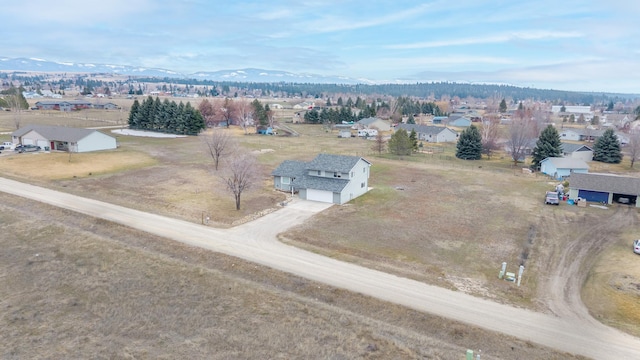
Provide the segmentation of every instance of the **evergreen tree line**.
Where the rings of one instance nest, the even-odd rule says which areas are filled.
[[[141,103],[135,100],[130,111],[128,122],[131,129],[146,130],[183,135],[196,135],[205,128],[205,122],[202,114],[187,101],[186,105],[181,102],[178,104],[174,101],[170,101],[166,98],[163,102],[157,97],[154,99],[150,96]]]
[[[371,110],[366,110],[372,107],[368,107],[361,111],[356,115],[349,107],[343,106],[339,108],[324,108],[319,111],[315,108],[306,112],[304,116],[305,122],[313,124],[323,124],[327,123],[336,124],[344,122],[354,122],[364,118],[375,116],[375,110],[373,110],[373,116]]]
[[[145,78],[135,78],[141,82],[170,82],[194,85],[206,85],[221,89],[235,88],[241,91],[261,90],[264,94],[275,93],[283,93],[289,96],[299,96],[304,97],[308,95],[320,98],[327,94],[335,94],[344,93],[371,96],[383,94],[395,97],[405,96],[425,98],[433,95],[437,100],[443,96],[465,98],[469,97],[480,98],[499,98],[510,97],[516,99],[531,99],[537,101],[570,102],[576,104],[588,104],[605,103],[611,99],[621,99],[636,98],[638,95],[628,94],[612,94],[528,88],[509,85],[477,84],[469,84],[450,82],[439,82],[404,84],[331,84],[280,82],[274,83],[250,82],[233,82],[212,80],[163,78],[149,77]]]

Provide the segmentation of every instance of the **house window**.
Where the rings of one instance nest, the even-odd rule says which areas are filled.
[[[317,173],[318,176],[321,176],[322,174],[320,170],[318,170]]]
[[[355,174],[352,170],[351,175],[351,177],[354,177],[354,173]]]
[[[365,182],[362,182],[361,184],[361,188],[364,188],[365,186]]]
[[[337,172],[334,172],[334,175],[332,175],[336,178],[341,178],[341,173]]]
[[[281,177],[281,183],[284,184],[290,184],[291,180],[291,178],[289,177]]]
[[[363,167],[363,173],[366,173],[366,167]]]

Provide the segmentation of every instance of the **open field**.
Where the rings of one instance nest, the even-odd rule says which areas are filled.
[[[2,227],[0,262],[0,321],[0,358],[165,358],[250,359],[261,358],[284,359],[299,358],[364,359],[461,359],[467,348],[483,350],[483,359],[567,359],[578,358],[506,336],[495,334],[316,283],[219,254],[183,245],[111,223],[4,194],[0,198],[0,223]]]
[[[271,190],[271,170],[284,159],[310,160],[319,152],[366,156],[373,164],[370,193],[344,206],[335,206],[301,227],[282,235],[285,241],[334,257],[502,302],[556,313],[555,305],[564,299],[544,296],[552,273],[567,255],[564,249],[589,239],[585,229],[597,229],[599,223],[614,222],[594,245],[594,249],[577,260],[592,264],[600,252],[623,237],[639,233],[636,210],[614,216],[613,210],[583,209],[563,204],[559,207],[544,206],[541,194],[554,186],[545,177],[524,175],[499,153],[491,161],[465,162],[453,158],[453,146],[440,146],[431,154],[421,154],[400,160],[377,156],[370,151],[371,142],[360,139],[337,139],[337,133],[326,132],[321,126],[289,125],[302,135],[298,137],[243,135],[241,130],[232,129],[243,147],[255,152],[261,165],[262,185],[244,197],[242,211],[235,211],[232,197],[225,192],[216,176],[198,138],[159,139],[118,136],[119,150],[87,155],[85,159],[77,154],[25,154],[0,157],[0,171],[10,177],[129,207],[198,222],[206,215],[212,218],[211,226],[226,227],[256,213],[269,209],[285,198],[285,194]],[[502,261],[508,262],[508,271],[516,271],[519,264],[524,263],[526,268],[522,287],[496,279]],[[614,325],[637,334],[639,321],[623,312]],[[596,290],[609,287],[609,279],[591,276],[590,283]],[[625,165],[596,164],[598,171],[625,171]],[[639,283],[640,273],[629,266],[630,283]],[[636,258],[616,257],[617,261],[626,263]],[[616,310],[638,311],[628,305]],[[633,299],[635,292],[626,292],[627,299]],[[586,275],[589,267],[576,270]]]

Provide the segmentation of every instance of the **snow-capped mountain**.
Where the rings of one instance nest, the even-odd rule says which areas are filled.
[[[54,72],[75,73],[100,73],[147,77],[191,78],[203,80],[248,82],[287,82],[306,83],[365,84],[374,82],[364,79],[358,79],[336,76],[327,76],[305,73],[301,74],[278,70],[244,69],[198,72],[186,74],[159,68],[150,68],[122,65],[84,63],[58,62],[35,58],[12,58],[0,57],[0,71]]]

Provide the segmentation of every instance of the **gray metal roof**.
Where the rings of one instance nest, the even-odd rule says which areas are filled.
[[[572,153],[578,151],[593,151],[593,149],[586,145],[561,142],[561,147],[564,153]]]
[[[365,118],[358,121],[357,122],[358,124],[367,125],[367,126],[379,120],[381,120],[375,117],[368,117],[370,118]]]
[[[277,176],[296,177],[301,176],[307,171],[305,171],[307,164],[306,162],[293,160],[284,160],[278,167],[272,171],[272,176]]]
[[[44,101],[40,101],[36,102],[36,106],[37,104],[46,105],[57,105],[66,103],[70,104],[81,105],[87,104],[85,105],[91,105],[91,102],[83,100],[42,100]]]
[[[419,125],[415,124],[399,124],[398,127],[407,131],[410,132],[415,129],[416,133],[429,134],[436,135],[444,131],[448,130],[454,133],[456,132],[446,127],[438,126]]]
[[[595,191],[608,192],[632,195],[640,195],[640,178],[612,174],[592,173],[573,173],[570,177],[570,188]]]
[[[72,142],[76,142],[97,131],[97,130],[90,129],[54,126],[32,125],[28,125],[21,128],[12,133],[12,136],[19,137],[26,135],[29,131],[35,131],[44,137],[49,140]]]
[[[349,182],[349,179],[333,178],[315,176],[305,175],[295,179],[292,183],[293,187],[299,189],[313,189],[329,191],[336,192],[341,192]]]
[[[357,156],[338,155],[330,154],[320,154],[309,163],[308,162],[306,169],[311,170],[322,170],[330,172],[335,172],[348,173],[356,164],[361,159],[370,164],[367,160]]]

